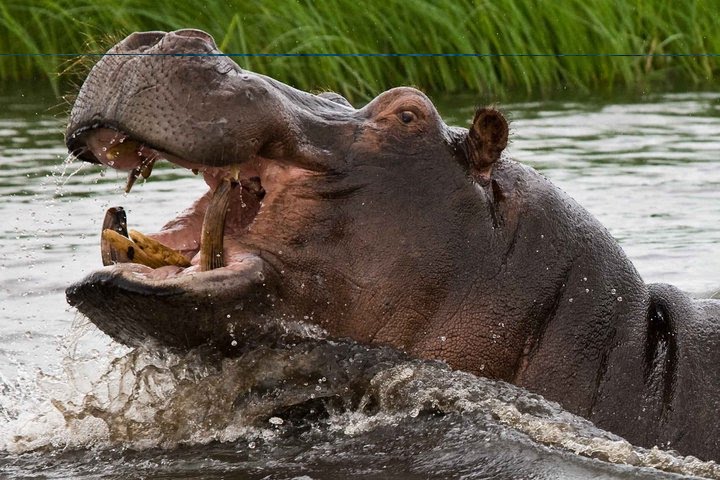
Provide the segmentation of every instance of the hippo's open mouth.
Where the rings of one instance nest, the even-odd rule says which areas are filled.
[[[101,246],[104,268],[97,270],[66,290],[69,303],[84,312],[105,304],[110,311],[95,321],[103,331],[131,345],[148,336],[160,338],[165,344],[188,347],[205,343],[208,338],[224,337],[230,344],[234,335],[207,332],[221,326],[210,320],[219,316],[230,318],[238,311],[251,311],[273,301],[272,289],[266,285],[277,269],[273,265],[273,255],[247,240],[259,216],[273,217],[263,213],[266,207],[272,208],[277,193],[282,192],[288,180],[313,173],[289,162],[280,162],[255,155],[240,163],[220,167],[197,163],[153,147],[142,139],[113,128],[97,127],[79,129],[68,135],[68,146],[78,158],[129,172],[126,191],[130,191],[138,177],[148,178],[156,161],[166,160],[203,176],[210,190],[194,202],[192,206],[165,224],[159,232],[147,235],[127,229],[122,208],[110,208],[104,220]],[[176,309],[177,325],[196,322],[196,338],[188,334],[188,327],[178,328],[177,336],[171,327],[156,320],[161,316],[174,317],[161,309]],[[138,314],[126,321],[122,312],[127,308]],[[199,311],[194,318],[187,313]],[[164,306],[158,298],[168,300]],[[216,305],[224,305],[221,313]]]
[[[210,190],[181,215],[167,223],[161,232],[146,236],[137,232],[120,232],[122,220],[113,217],[117,212],[112,209],[106,217],[103,229],[102,253],[105,265],[120,264],[122,269],[129,269],[138,277],[159,280],[222,268],[231,270],[245,267],[246,260],[257,253],[241,241],[249,230],[260,211],[267,193],[263,185],[276,183],[282,173],[290,173],[294,168],[289,166],[278,167],[275,163],[258,156],[242,164],[223,167],[211,167],[160,151],[126,134],[111,128],[95,128],[75,133],[72,137],[82,146],[76,156],[101,163],[112,168],[129,171],[126,192],[130,191],[134,183],[140,176],[148,179],[156,161],[163,159],[202,175]]]

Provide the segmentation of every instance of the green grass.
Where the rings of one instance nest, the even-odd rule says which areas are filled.
[[[269,2],[254,0],[201,3],[166,0],[97,0],[82,2],[75,0],[3,0],[0,4],[0,53],[56,53],[101,52],[130,32],[141,30],[169,30],[188,27],[200,28],[212,34],[223,51],[237,53],[551,53],[580,54],[661,53],[720,53],[719,1],[688,0],[684,2],[641,0],[624,2],[573,0],[427,2],[418,0]],[[435,93],[476,92],[489,95],[520,91],[532,95],[552,94],[569,88],[575,91],[610,91],[617,88],[660,88],[711,85],[719,72],[718,58],[652,57],[351,58],[242,58],[237,60],[243,67],[272,76],[302,89],[333,89],[353,98],[363,98],[394,85],[411,84]],[[25,79],[44,74],[56,88],[66,77],[57,74],[87,72],[78,62],[52,56],[0,57],[0,80]]]

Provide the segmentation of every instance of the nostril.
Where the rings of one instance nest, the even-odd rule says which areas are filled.
[[[156,44],[165,36],[166,32],[158,31],[150,31],[146,32],[135,32],[127,37],[118,45],[117,50],[119,51],[126,52],[144,50]]]
[[[217,47],[213,38],[211,35],[201,30],[193,29],[183,29],[172,32],[176,35],[183,37],[197,38],[201,39],[205,41],[211,45],[213,49],[217,48]]]

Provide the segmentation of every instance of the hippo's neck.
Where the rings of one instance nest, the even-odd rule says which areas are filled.
[[[512,254],[507,259],[507,271],[503,273],[502,291],[511,292],[509,304],[515,307],[507,312],[515,319],[510,323],[522,325],[522,342],[515,347],[509,380],[562,403],[565,408],[586,417],[590,417],[605,378],[608,361],[617,345],[637,336],[631,333],[642,326],[648,304],[647,288],[632,264],[613,237],[592,215],[534,170],[507,161],[497,173],[507,185],[515,185],[516,189],[509,191],[508,196],[517,195],[523,199],[512,208],[519,208],[518,226]]]

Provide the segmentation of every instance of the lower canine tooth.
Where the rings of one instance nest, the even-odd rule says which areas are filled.
[[[201,271],[207,271],[224,266],[224,256],[223,239],[225,227],[225,222],[230,203],[231,191],[239,184],[231,179],[226,179],[221,182],[213,193],[204,217],[201,236],[200,261],[200,267]]]

